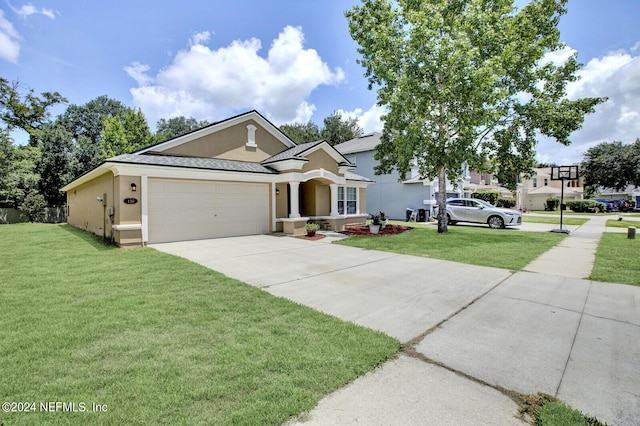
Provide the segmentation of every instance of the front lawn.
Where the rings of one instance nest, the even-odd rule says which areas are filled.
[[[559,224],[560,220],[559,214],[557,217],[522,215],[522,222],[533,223]],[[563,225],[582,225],[590,219],[585,218],[571,217],[564,217],[563,213]]]
[[[449,233],[438,234],[436,226],[419,226],[412,230],[399,235],[375,237],[353,236],[335,243],[342,244],[355,247],[428,257],[484,266],[490,266],[514,270],[518,270],[525,266],[566,237],[566,234],[552,233],[521,232],[511,229],[496,230],[483,227],[457,226],[448,226]]]
[[[630,284],[635,285],[640,285],[640,240],[636,239],[630,240],[625,233],[604,233],[597,248],[594,267],[591,275],[591,279],[598,281]]]
[[[634,227],[639,228],[640,226],[640,221],[636,220],[626,220],[610,219],[612,220],[607,220],[606,225],[608,227],[623,228]]]
[[[350,324],[280,298],[180,258],[149,249],[122,250],[104,244],[97,238],[66,225],[21,224],[0,226],[0,400],[36,403],[34,413],[0,413],[0,424],[172,424],[278,424],[316,405],[323,396],[384,362],[399,350],[400,343],[384,334]],[[107,413],[59,412],[43,412],[39,403],[62,402],[91,410],[92,403],[104,405]]]

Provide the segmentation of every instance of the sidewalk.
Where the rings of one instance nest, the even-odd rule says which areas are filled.
[[[606,230],[606,221],[612,218],[605,216],[596,216],[591,218],[587,222],[576,229],[566,238],[556,246],[544,253],[539,257],[523,268],[523,271],[534,272],[566,277],[588,279],[591,274],[595,259],[595,253],[600,239],[602,235]]]

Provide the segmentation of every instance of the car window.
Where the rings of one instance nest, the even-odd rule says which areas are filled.
[[[449,200],[451,201],[447,201],[447,205],[448,204],[452,206],[464,206],[464,200]]]

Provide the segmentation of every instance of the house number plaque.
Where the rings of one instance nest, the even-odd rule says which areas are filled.
[[[125,198],[124,201],[124,203],[129,204],[135,204],[139,201],[135,198]]]

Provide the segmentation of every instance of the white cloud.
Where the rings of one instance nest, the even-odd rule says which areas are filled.
[[[37,14],[41,14],[46,16],[51,19],[55,19],[56,12],[51,9],[44,9],[46,8],[39,9],[31,4],[30,3],[18,8],[16,8],[10,5],[11,9],[17,14],[21,16],[24,19],[32,15]]]
[[[365,134],[376,132],[380,132],[383,130],[384,124],[381,118],[386,112],[386,108],[375,104],[365,111],[362,108],[358,108],[352,111],[337,110],[338,113],[345,118],[351,119],[356,118],[359,126],[362,128]]]
[[[583,128],[571,134],[572,145],[565,147],[553,141],[541,141],[538,151],[539,161],[569,164],[579,162],[587,149],[600,143],[614,141],[631,142],[640,136],[640,52],[634,52],[635,46],[628,51],[619,51],[611,52],[600,58],[593,58],[577,73],[582,79],[568,84],[567,91],[569,99],[576,99],[582,97],[608,97],[608,101],[597,106],[594,113],[586,116]]]
[[[16,31],[11,22],[4,17],[4,12],[0,9],[0,58],[16,64],[20,51],[20,34]]]
[[[212,49],[205,45],[212,35],[208,32],[197,33],[191,37],[188,49],[179,51],[173,58],[172,63],[152,77],[147,66],[136,62],[124,69],[139,85],[130,90],[134,104],[142,109],[152,125],[160,118],[182,115],[211,121],[226,117],[239,110],[257,109],[277,124],[294,121],[307,122],[316,108],[307,101],[312,91],[322,85],[335,85],[344,79],[344,72],[338,67],[332,71],[315,50],[303,48],[304,35],[300,27],[287,26],[272,43],[265,59],[257,53],[262,49],[262,42],[255,38],[247,40],[236,40],[227,46]]]

